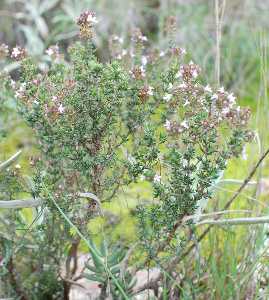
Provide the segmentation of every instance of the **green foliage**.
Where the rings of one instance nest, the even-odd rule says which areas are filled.
[[[95,254],[91,254],[92,260],[92,264],[86,264],[87,270],[91,272],[84,273],[85,278],[90,279],[88,280],[99,282],[101,285],[101,299],[106,295],[107,291],[105,290],[110,289],[114,299],[122,299],[121,293],[118,289],[114,282],[108,275],[107,271],[104,267],[100,262],[101,259],[106,266],[114,276],[117,280],[122,288],[127,294],[127,296],[131,298],[131,292],[136,282],[136,278],[131,275],[124,264],[124,260],[126,256],[126,251],[119,246],[108,247],[105,241],[103,239],[99,250],[95,248],[96,249]]]

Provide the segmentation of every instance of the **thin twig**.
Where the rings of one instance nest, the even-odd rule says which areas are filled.
[[[4,170],[5,169],[11,165],[20,155],[22,152],[22,150],[20,150],[11,157],[7,160],[1,163],[0,166],[0,171]]]
[[[217,215],[232,214],[232,213],[236,214],[241,213],[250,213],[253,211],[249,210],[226,210],[222,211],[219,211],[210,213],[202,214],[199,217],[199,219],[206,217],[213,217]],[[186,217],[182,220],[185,222],[197,218],[197,216],[195,215],[191,215]]]
[[[28,208],[34,207],[41,206],[43,202],[43,200],[38,198],[33,198],[35,199],[30,199],[10,200],[0,200],[0,209],[2,208],[9,209]],[[101,203],[99,199],[92,193],[87,192],[85,193],[79,192],[78,195],[78,197],[82,198],[86,198],[91,199],[97,202],[98,206]],[[13,157],[9,159],[9,161],[13,158],[14,160],[15,154]],[[0,167],[1,169],[1,165]]]
[[[7,200],[0,201],[0,210],[1,208],[10,209],[27,208],[41,206],[42,202],[42,200],[40,199],[25,199],[23,200]]]
[[[204,220],[195,224],[195,226],[206,225],[243,225],[260,224],[269,223],[269,217],[252,217],[248,218],[239,218],[227,219],[213,220],[215,219],[208,220]]]
[[[84,289],[86,289],[86,287],[79,283],[73,280],[66,278],[65,278],[60,275],[60,278],[64,281],[72,285],[74,285]]]
[[[243,180],[233,179],[222,179],[224,180],[220,180],[219,183],[222,184],[242,184],[243,182]],[[253,186],[257,185],[257,181],[251,181],[247,183],[249,184],[247,185],[255,185]]]

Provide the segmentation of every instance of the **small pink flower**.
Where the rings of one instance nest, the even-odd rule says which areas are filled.
[[[156,184],[157,183],[161,182],[161,176],[157,174],[156,173],[153,180]]]
[[[54,52],[51,48],[48,48],[46,51],[46,53],[50,56],[52,56]]]
[[[146,56],[142,56],[141,61],[143,66],[147,65],[147,57]]]
[[[16,82],[15,81],[11,79],[10,82],[10,84],[13,90],[14,89],[16,88]]]
[[[207,84],[204,88],[204,91],[210,93],[212,93],[212,87],[211,89],[210,85]]]
[[[232,92],[231,94],[229,94],[227,98],[229,101],[231,105],[235,104],[236,100],[236,98],[233,94]]]
[[[125,49],[123,49],[122,52],[122,56],[123,56],[127,55],[128,51]]]
[[[168,90],[172,90],[173,88],[173,84],[170,82],[168,86]]]
[[[17,57],[20,55],[20,51],[19,47],[15,47],[14,49],[13,47],[12,54],[11,53],[12,57],[16,58]]]
[[[89,25],[96,24],[99,22],[96,17],[93,13],[90,13],[87,18],[87,23],[88,21]]]
[[[182,127],[186,129],[190,128],[189,127],[189,126],[186,120],[185,120],[181,122],[180,125]]]
[[[17,60],[21,60],[21,59],[25,58],[26,54],[26,50],[25,49],[18,46],[16,46],[16,47],[12,49],[11,56],[11,58],[13,58]]]
[[[168,120],[167,119],[164,125],[164,126],[168,132],[169,131],[171,130],[171,122]]]
[[[198,76],[198,72],[195,68],[192,73],[193,78],[197,78]]]
[[[112,38],[113,43],[114,42],[117,42],[121,44],[123,44],[123,38],[116,35],[115,34]]]
[[[217,94],[213,94],[211,98],[211,100],[217,100],[218,99],[218,95]]]
[[[242,152],[242,158],[243,160],[247,160],[248,156],[247,158],[246,146],[244,146]]]
[[[183,105],[185,107],[189,105],[190,103],[189,99],[188,101],[187,99]]]
[[[59,57],[59,49],[58,45],[53,45],[55,46],[51,46],[45,51],[47,55],[53,58],[54,58],[54,59]]]
[[[171,94],[167,94],[169,93],[165,94],[165,97],[164,95],[163,100],[166,100],[164,101],[169,102],[172,98],[173,95]]]
[[[148,89],[148,95],[152,96],[153,95],[153,91],[155,89],[151,86],[149,86]]]
[[[185,48],[181,48],[181,54],[184,55],[187,53],[187,52]]]
[[[188,87],[187,86],[185,83],[181,83],[179,86],[180,89],[184,89]]]
[[[220,87],[218,91],[223,94],[224,92],[225,94],[225,90],[224,87],[221,87],[221,89]]]
[[[58,112],[61,114],[63,114],[65,112],[65,108],[61,103],[58,108]]]

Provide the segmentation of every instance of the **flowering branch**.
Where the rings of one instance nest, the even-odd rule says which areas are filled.
[[[225,224],[229,225],[256,224],[268,223],[269,219],[268,217],[245,218],[218,220],[222,215],[218,215],[212,220],[208,220],[208,223],[204,223],[203,224],[204,220],[196,225],[201,225],[210,224],[202,233],[197,239],[197,241],[187,248],[187,249],[182,255],[178,256],[171,260],[168,266],[167,270],[173,270],[174,266],[178,264],[183,258],[190,254],[193,249],[197,243],[200,243],[209,232],[211,228],[215,225],[225,225]],[[259,167],[262,163],[269,153],[269,147],[258,161],[244,181],[243,183],[234,194],[226,204],[223,208],[223,210],[227,210],[233,202],[239,195],[242,191],[249,183]],[[139,287],[139,293],[145,290],[150,289],[155,286],[162,279],[163,275],[161,272],[154,280],[150,281]],[[162,249],[164,245],[159,248]]]

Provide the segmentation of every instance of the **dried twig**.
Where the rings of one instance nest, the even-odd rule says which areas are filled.
[[[42,200],[40,199],[24,199],[22,200],[6,200],[0,201],[0,208],[13,209],[23,208],[27,208],[41,206],[42,202]]]
[[[7,160],[1,163],[0,166],[0,171],[1,171],[7,168],[8,167],[21,155],[22,151],[23,150],[20,150],[11,157]]]
[[[0,200],[0,209],[3,208],[9,209],[28,208],[34,207],[41,206],[43,202],[42,199],[36,198],[34,199],[30,199],[10,200]],[[79,192],[78,195],[81,198],[87,198],[92,199],[97,202],[98,205],[102,204],[101,203],[97,196],[92,193],[86,192],[88,193],[83,193]],[[14,154],[13,158],[15,156]],[[10,157],[9,161],[11,159]],[[1,165],[0,167],[1,169]]]
[[[260,217],[242,218],[225,219],[217,220],[204,220],[195,224],[196,226],[205,225],[243,225],[260,224],[269,223],[269,217],[268,217],[262,216],[264,217]]]

